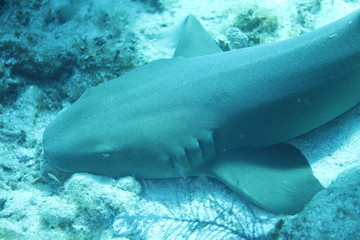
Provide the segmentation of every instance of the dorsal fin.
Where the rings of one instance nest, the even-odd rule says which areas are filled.
[[[176,57],[180,56],[185,57],[190,57],[206,55],[221,52],[223,51],[220,48],[206,31],[197,19],[193,15],[189,15],[178,25],[177,25],[160,35],[159,39],[159,43],[164,47],[173,51],[176,50],[172,57]]]

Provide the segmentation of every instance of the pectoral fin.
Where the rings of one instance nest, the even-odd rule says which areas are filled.
[[[288,144],[279,144],[268,148],[241,150],[231,150],[219,155],[215,160],[210,170],[214,176],[238,193],[244,196],[257,205],[272,212],[282,214],[294,214],[301,210],[308,201],[319,191],[324,188],[314,176],[308,162],[298,149]]]

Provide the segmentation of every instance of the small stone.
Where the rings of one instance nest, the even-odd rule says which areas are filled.
[[[246,47],[248,47],[250,44],[248,36],[242,32],[239,28],[235,27],[231,27],[228,31],[227,33],[227,37],[230,43],[231,49],[238,49]]]

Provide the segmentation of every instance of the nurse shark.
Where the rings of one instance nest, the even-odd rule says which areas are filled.
[[[157,60],[133,70],[113,80],[87,90],[74,104],[57,116],[46,129],[43,136],[45,157],[58,169],[68,172],[85,172],[113,177],[132,175],[140,179],[157,179],[193,176],[207,176],[216,178],[255,204],[274,213],[293,214],[300,210],[323,187],[314,176],[306,159],[297,148],[284,142],[318,127],[345,112],[360,102],[360,10],[324,27],[288,40],[226,52],[222,52],[197,20],[191,15],[186,18],[174,33],[173,39],[179,39],[173,58]]]

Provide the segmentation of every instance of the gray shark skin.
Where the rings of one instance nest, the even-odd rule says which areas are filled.
[[[59,169],[68,172],[86,172],[113,177],[134,175],[138,178],[153,179],[204,175],[216,178],[257,205],[275,213],[293,214],[300,210],[323,187],[313,175],[310,167],[303,155],[293,146],[282,143],[307,132],[333,119],[360,102],[360,10],[324,27],[288,40],[227,52],[221,52],[194,17],[189,16],[182,26],[183,31],[173,59],[157,60],[129,72],[111,81],[87,90],[80,99],[55,119],[46,129],[43,139],[46,159]],[[202,49],[198,46],[209,46]]]

